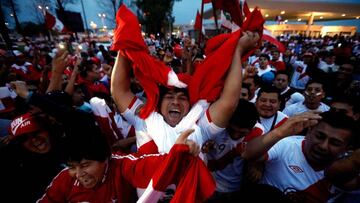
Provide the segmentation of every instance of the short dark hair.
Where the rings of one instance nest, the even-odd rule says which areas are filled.
[[[178,87],[170,88],[166,87],[162,85],[160,85],[159,87],[159,91],[160,95],[159,93],[158,109],[160,109],[161,103],[163,98],[169,91],[182,92],[190,99],[189,96],[188,89],[186,88],[176,88]]]
[[[268,54],[261,54],[259,57],[259,58],[264,57],[269,61],[270,61],[270,58]]]
[[[334,97],[334,98],[331,102],[331,104],[336,102],[341,103],[345,103],[353,107],[352,108],[352,109],[354,113],[360,113],[359,98],[355,98],[348,96],[342,95],[344,96]]]
[[[274,86],[266,85],[262,87],[261,88],[258,92],[257,94],[257,98],[259,98],[260,97],[262,93],[276,93],[279,101],[280,101],[280,91],[276,88]]]
[[[77,131],[82,133],[77,135],[73,135],[67,139],[66,144],[66,157],[68,162],[72,161],[79,162],[84,159],[91,160],[100,161],[102,162],[109,158],[111,154],[111,150],[110,146],[107,141],[106,137],[103,135],[98,127],[94,125],[88,126],[79,126]]]
[[[82,77],[86,77],[87,76],[87,72],[90,71],[92,71],[94,63],[96,65],[92,60],[85,60],[83,61],[82,61],[79,67],[80,72],[80,76]]]
[[[352,134],[354,134],[356,125],[354,119],[348,116],[345,113],[341,112],[327,111],[322,113],[319,115],[323,118],[320,120],[320,124],[322,122],[326,123],[335,128],[343,129],[351,131]]]
[[[276,72],[275,77],[281,74],[284,75],[285,75],[289,78],[287,79],[290,80],[290,77],[287,71],[283,70],[280,70]]]
[[[236,125],[237,127],[244,128],[253,128],[257,121],[258,121],[259,117],[258,113],[254,104],[248,101],[241,99],[240,99],[237,107],[229,122],[229,124]]]
[[[321,84],[324,91],[325,91],[325,83],[322,81],[318,79],[311,79],[311,81],[310,79],[306,85],[305,84],[305,89],[311,84],[316,83]]]

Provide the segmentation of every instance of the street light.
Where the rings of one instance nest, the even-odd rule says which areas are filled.
[[[104,13],[98,13],[98,15],[101,19],[103,29],[106,29],[105,26],[106,28],[105,24],[104,19],[105,21],[106,14]]]

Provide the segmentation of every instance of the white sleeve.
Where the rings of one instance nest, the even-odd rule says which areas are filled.
[[[139,99],[135,97],[134,98],[134,99],[129,106],[122,114],[128,123],[134,126],[135,130],[137,146],[138,148],[152,139],[148,134],[145,120],[141,119],[137,114],[138,109],[143,105],[143,102]]]
[[[284,153],[287,153],[287,148],[288,150],[289,143],[287,138],[285,138],[279,141],[268,150],[267,155],[267,161],[275,161],[282,157]]]
[[[225,129],[218,126],[214,123],[212,122],[210,116],[208,108],[207,110],[200,118],[198,122],[198,125],[201,129],[202,137],[204,141],[211,139],[216,139],[214,138],[225,130]]]
[[[290,98],[286,103],[286,106],[288,106],[295,103],[304,101],[304,97],[301,93],[295,92],[297,93],[293,93]]]
[[[288,106],[281,112],[284,114],[290,117],[291,115],[292,117],[292,112],[291,108],[292,110],[292,105]]]
[[[129,106],[125,111],[121,113],[124,117],[128,123],[135,126],[139,119],[142,120],[142,119],[137,116],[138,107],[139,108],[144,103],[141,100],[136,97],[135,96],[132,102],[131,102]]]

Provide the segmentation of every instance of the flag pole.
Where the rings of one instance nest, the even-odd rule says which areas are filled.
[[[204,2],[203,1],[205,0],[202,0],[201,6],[201,10],[200,17],[201,15],[200,24],[200,28],[201,28],[199,32],[198,41],[199,45],[201,44],[202,38],[202,33],[203,19],[204,6]]]
[[[212,6],[214,19],[217,33],[217,34],[221,33],[219,31],[218,22],[217,18],[216,9],[214,5],[214,1],[212,1]]]

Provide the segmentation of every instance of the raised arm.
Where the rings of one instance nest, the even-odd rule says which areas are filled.
[[[81,58],[77,58],[76,61],[76,63],[74,67],[73,71],[64,91],[70,95],[73,95],[74,91],[74,87],[76,80],[77,76],[79,73],[79,65],[81,61]]]
[[[212,104],[209,109],[209,112],[213,122],[220,127],[226,127],[228,122],[237,106],[240,95],[241,86],[242,82],[242,74],[241,55],[245,53],[252,48],[255,47],[256,43],[259,39],[259,35],[251,32],[244,32],[242,37],[239,40],[234,53],[231,66],[227,74],[225,81],[223,90],[221,95],[219,99]]]
[[[61,49],[60,48],[58,52],[52,61],[52,77],[51,77],[49,85],[46,91],[47,93],[56,90],[61,90],[62,88],[62,75],[66,67],[66,65],[68,62],[68,52],[65,50]]]
[[[131,66],[130,61],[123,56],[119,52],[112,72],[111,81],[111,94],[120,112],[124,112],[127,109],[135,95],[131,92],[130,87],[130,76],[129,74]]]
[[[282,125],[266,134],[262,136],[257,137],[247,143],[245,150],[242,154],[242,159],[252,160],[265,161],[265,155],[270,148],[283,138],[296,134],[300,132],[304,129],[308,127],[316,125],[321,117],[317,113],[309,112],[301,114],[291,117]]]

